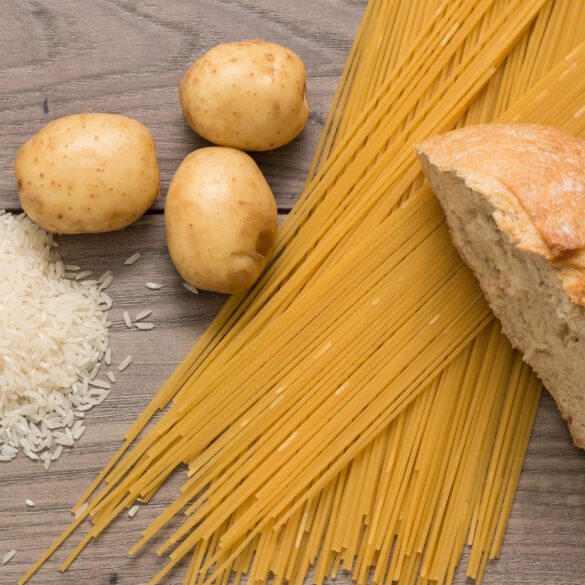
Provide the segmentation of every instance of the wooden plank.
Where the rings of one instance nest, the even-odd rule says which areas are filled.
[[[317,11],[308,0],[300,2],[218,2],[211,0],[161,2],[97,2],[89,0],[35,3],[21,0],[3,3],[0,48],[0,86],[3,90],[0,111],[0,207],[15,208],[18,202],[12,168],[14,157],[23,143],[49,121],[61,116],[88,111],[103,111],[135,117],[151,129],[157,143],[163,194],[180,161],[191,151],[208,143],[196,135],[183,120],[178,94],[180,80],[192,62],[217,43],[253,38],[262,38],[283,44],[298,52],[306,64],[308,75],[307,85],[311,106],[311,116],[306,128],[296,140],[278,150],[254,155],[266,175],[281,209],[290,209],[301,189],[337,82],[364,8],[364,3],[336,0],[321,0]],[[156,202],[153,209],[162,210],[164,199]]]
[[[105,403],[86,414],[87,430],[73,449],[68,449],[45,473],[39,464],[19,455],[15,461],[0,466],[0,554],[15,548],[19,553],[0,572],[8,580],[0,582],[13,583],[71,520],[70,508],[118,447],[125,432],[211,320],[224,301],[224,295],[203,292],[196,296],[185,289],[167,254],[161,215],[151,215],[124,230],[107,235],[107,242],[99,235],[68,236],[60,238],[63,259],[99,274],[110,268],[116,277],[108,291],[114,301],[111,317],[113,324],[111,340],[114,366],[127,355],[132,355],[132,365],[122,373],[115,372],[117,379],[113,392]],[[490,564],[484,583],[534,583],[549,585],[577,585],[581,583],[585,559],[585,460],[583,452],[572,446],[567,429],[550,397],[544,396],[530,445],[501,559]],[[87,549],[76,563],[64,574],[59,574],[58,567],[70,545],[45,566],[33,583],[48,585],[76,584],[91,576],[93,582],[106,584],[116,572],[120,583],[142,585],[163,565],[154,548],[149,546],[135,559],[128,558],[125,553],[138,537],[139,533],[176,495],[184,475],[178,472],[158,496],[133,519],[123,518]],[[128,330],[121,315],[125,309],[132,315],[145,308],[151,308],[155,329],[148,331]],[[131,266],[124,266],[123,260],[139,250],[142,258]],[[165,583],[171,585],[183,583],[180,567]],[[148,290],[143,284],[148,281],[160,282],[163,286],[159,291]],[[458,585],[466,583],[463,563],[454,582]],[[350,585],[350,575],[344,571],[335,582]],[[36,503],[33,509],[24,504],[28,497]]]
[[[86,432],[73,449],[69,449],[45,472],[40,464],[20,455],[13,462],[0,466],[0,559],[9,549],[16,548],[19,554],[6,566],[0,568],[1,583],[13,583],[66,524],[71,517],[70,508],[121,443],[124,433],[203,331],[224,302],[226,296],[202,292],[197,296],[186,290],[167,253],[162,215],[153,215],[141,219],[128,229],[108,234],[105,239],[100,235],[69,236],[60,238],[60,251],[64,260],[94,271],[95,276],[111,269],[115,279],[107,291],[115,302],[109,316],[113,323],[111,332],[112,368],[117,380],[109,397],[101,406],[86,412]],[[144,583],[156,564],[156,555],[140,569],[126,563],[125,550],[135,534],[134,529],[153,516],[148,510],[121,529],[115,527],[84,559],[63,577],[52,562],[41,574],[41,583],[81,583],[89,575],[94,579],[102,578],[107,584],[111,571],[118,569],[132,573],[132,579],[120,582]],[[122,313],[127,310],[131,316],[146,308],[153,310],[148,319],[155,324],[154,330],[142,331],[126,328]],[[132,355],[132,364],[122,373],[116,366],[128,355]],[[129,267],[123,261],[136,251],[143,256]],[[161,290],[149,290],[144,284],[150,281],[162,284]],[[24,505],[27,498],[35,503],[34,509]],[[178,475],[174,482],[175,489],[181,483]],[[152,511],[160,510],[160,504],[155,503]],[[105,369],[99,376],[104,379]]]
[[[0,207],[18,208],[11,163],[20,144],[50,119],[78,111],[103,110],[135,116],[151,128],[158,143],[164,192],[178,163],[190,150],[204,144],[183,122],[176,94],[180,77],[195,57],[218,42],[257,37],[275,40],[296,50],[307,63],[312,113],[308,126],[298,140],[277,151],[255,155],[275,192],[281,209],[288,210],[299,194],[340,72],[365,4],[362,0],[296,0],[218,0],[147,0],[136,2],[124,0],[61,0],[57,2],[16,0],[3,3],[0,29]],[[112,337],[114,365],[131,353],[134,362],[123,374],[115,371],[118,380],[108,401],[87,413],[87,430],[77,445],[52,464],[48,472],[22,455],[9,464],[0,464],[0,558],[13,547],[18,553],[8,564],[0,567],[0,584],[13,584],[71,520],[69,509],[119,446],[124,433],[213,318],[226,297],[208,292],[194,296],[185,289],[166,252],[160,200],[152,213],[127,229],[112,234],[62,237],[60,241],[64,259],[100,273],[111,268],[116,278],[109,291],[114,300]],[[585,455],[571,444],[569,433],[549,395],[543,397],[500,560],[489,564],[484,584],[582,585],[585,568]],[[143,528],[175,497],[184,475],[177,472],[157,497],[132,519],[123,518],[87,549],[66,574],[57,569],[75,539],[30,582],[47,585],[99,584],[144,585],[164,563],[150,546],[132,560],[125,554]],[[130,330],[123,324],[123,310],[133,315],[145,308],[152,308],[153,331]],[[184,565],[165,579],[166,585],[181,584]],[[123,260],[138,250],[144,255],[134,266],[124,266]],[[455,575],[454,584],[467,585],[463,564]],[[143,285],[149,280],[162,283],[161,291],[151,291]],[[349,585],[350,575],[343,571],[335,582]],[[24,504],[27,498],[35,502],[34,508]]]

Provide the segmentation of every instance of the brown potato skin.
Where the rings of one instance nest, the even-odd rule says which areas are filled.
[[[260,40],[251,40],[218,45],[206,53],[191,66],[183,78],[180,87],[180,98],[185,120],[198,134],[217,145],[229,146],[249,151],[266,151],[282,146],[296,137],[304,127],[308,119],[310,109],[306,89],[306,70],[303,62],[296,53],[280,45]]]
[[[21,147],[16,157],[14,169],[22,207],[32,220],[48,231],[67,234],[107,232],[125,227],[143,215],[160,194],[160,177],[154,138],[148,129],[138,121],[124,116],[101,113],[86,113],[67,116],[55,120],[44,127]]]
[[[168,249],[173,263],[185,281],[200,289],[229,294],[243,292],[255,282],[264,268],[276,237],[278,222],[277,208],[272,192],[260,170],[252,158],[242,151],[228,147],[208,147],[196,150],[184,159],[172,179],[165,202],[165,223]]]

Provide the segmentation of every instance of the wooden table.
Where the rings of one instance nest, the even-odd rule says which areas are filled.
[[[342,68],[366,3],[362,0],[139,0],[2,0],[0,16],[0,208],[18,211],[18,198],[12,172],[13,158],[21,144],[48,121],[64,115],[85,111],[108,111],[136,117],[151,129],[156,139],[161,167],[163,194],[179,162],[188,152],[204,144],[183,122],[178,99],[178,85],[185,70],[198,55],[219,42],[259,37],[279,42],[300,53],[307,66],[312,113],[307,127],[296,141],[276,151],[255,155],[275,193],[281,213],[286,215],[300,191]],[[16,557],[0,568],[0,585],[13,584],[70,520],[70,507],[119,446],[124,432],[206,327],[226,298],[205,292],[195,296],[185,290],[166,253],[162,212],[164,200],[159,200],[147,215],[130,227],[117,233],[59,238],[64,259],[100,273],[111,268],[116,278],[109,291],[114,301],[111,342],[115,361],[131,353],[133,365],[121,374],[108,401],[87,413],[87,431],[73,449],[67,449],[47,472],[24,456],[0,465],[0,560],[8,550],[17,549]],[[488,566],[485,584],[583,585],[585,581],[585,453],[575,448],[550,396],[543,396],[501,557]],[[173,498],[183,477],[175,477],[159,496],[133,519],[117,523],[84,553],[65,575],[58,572],[59,554],[30,582],[47,585],[82,584],[144,585],[162,563],[152,552],[130,560],[125,554],[135,535]],[[153,331],[128,330],[123,323],[123,310],[134,314],[144,308],[152,308]],[[125,266],[123,260],[138,250],[143,256],[134,266]],[[182,571],[175,571],[165,584],[182,584]],[[162,289],[154,292],[145,287],[146,281],[162,282]],[[454,580],[459,585],[467,582],[462,569]],[[349,575],[343,573],[337,581],[350,584]],[[25,505],[26,498],[33,500],[35,507]]]

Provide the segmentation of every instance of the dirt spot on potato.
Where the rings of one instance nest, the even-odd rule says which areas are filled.
[[[274,232],[263,230],[259,232],[256,240],[255,247],[256,251],[264,257],[268,255],[274,243]]]
[[[274,118],[276,118],[280,117],[281,113],[281,109],[280,104],[278,100],[273,101],[272,110],[272,114]]]
[[[27,195],[28,200],[31,205],[32,206],[37,210],[42,210],[43,206],[43,199],[41,196],[34,192],[28,192]]]

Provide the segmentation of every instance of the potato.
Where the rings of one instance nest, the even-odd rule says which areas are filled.
[[[171,181],[165,204],[165,222],[168,248],[172,261],[183,278],[197,288],[224,293],[236,293],[245,290],[255,282],[265,266],[276,237],[277,227],[277,208],[272,192],[260,170],[252,158],[242,151],[227,147],[206,147],[194,151],[183,160]]]
[[[15,159],[15,174],[22,207],[32,220],[49,231],[61,233],[91,233],[117,230],[133,222],[143,214],[160,194],[160,179],[154,139],[149,130],[140,122],[124,116],[101,113],[87,113],[62,117],[48,124],[22,146]]]
[[[264,151],[282,146],[297,136],[306,124],[309,114],[309,104],[305,85],[306,73],[303,61],[294,52],[280,45],[259,40],[220,44],[210,50],[193,64],[183,78],[180,88],[180,97],[185,120],[201,136],[216,144],[252,151]]]

